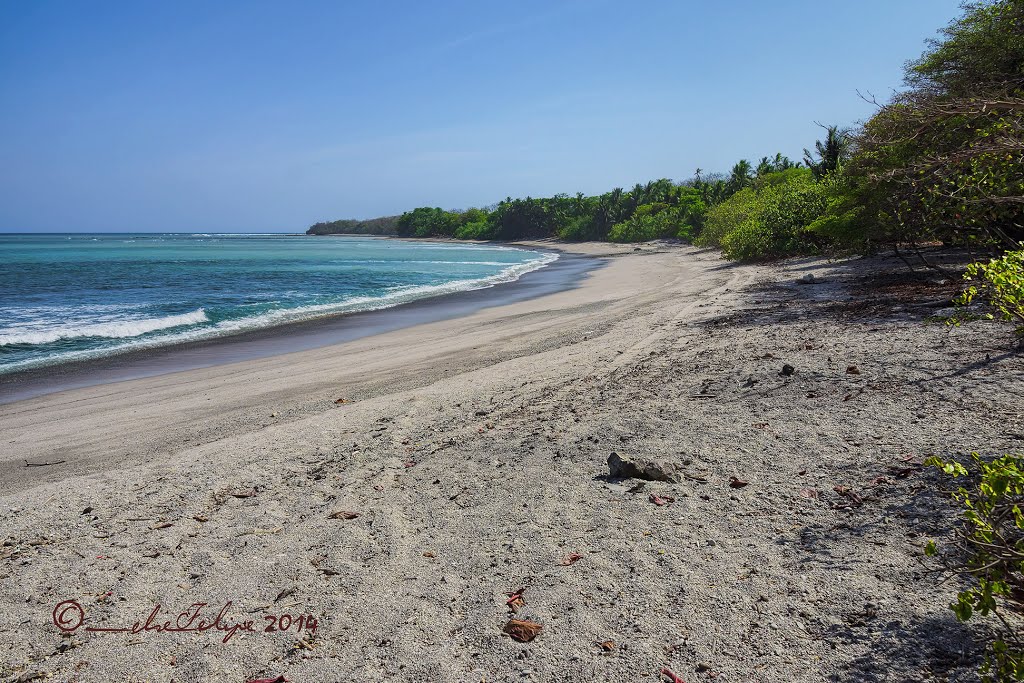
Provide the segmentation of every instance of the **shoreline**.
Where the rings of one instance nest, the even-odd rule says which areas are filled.
[[[427,297],[401,304],[363,311],[332,314],[211,338],[131,350],[0,374],[0,405],[63,391],[216,366],[329,346],[411,326],[463,316],[487,307],[504,305],[574,288],[590,272],[603,265],[595,258],[546,245],[518,242],[497,244],[559,254],[558,260],[522,275],[515,280],[476,289]],[[380,239],[404,239],[380,235]],[[421,240],[441,243],[446,240]]]

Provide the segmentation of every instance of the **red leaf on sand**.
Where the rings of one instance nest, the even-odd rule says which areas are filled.
[[[510,619],[503,629],[503,632],[507,634],[512,638],[520,642],[529,642],[542,632],[543,628],[541,624],[528,620]]]
[[[660,672],[662,676],[666,677],[673,683],[685,683],[685,681],[677,675],[667,668],[662,668]]]
[[[416,465],[416,461],[410,460],[408,460],[403,463],[404,468],[410,468]]]
[[[660,496],[656,494],[651,493],[648,500],[658,506],[664,506],[669,505],[675,501],[674,497],[668,496]]]
[[[804,488],[799,491],[800,496],[805,498],[812,499],[818,499],[820,494],[818,490],[811,488]]]
[[[749,482],[739,479],[734,476],[730,478],[729,483],[730,487],[736,489],[741,488],[747,486]]]
[[[579,560],[583,558],[583,555],[576,553],[571,553],[557,563],[561,566],[568,566],[573,564]]]
[[[254,679],[246,682],[248,683],[287,683],[290,679],[286,679],[283,675],[280,675],[272,678],[268,678]]]
[[[334,401],[335,404],[347,404],[352,402],[351,400],[344,398],[339,398]]]

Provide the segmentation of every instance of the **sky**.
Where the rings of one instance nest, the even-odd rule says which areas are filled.
[[[0,232],[128,231],[300,232],[316,221],[394,215],[421,205],[460,208],[490,205],[508,196],[549,196],[557,192],[595,194],[663,177],[683,180],[696,170],[727,171],[740,157],[755,160],[779,151],[796,159],[822,134],[816,123],[853,125],[874,111],[857,93],[885,99],[901,86],[903,63],[920,55],[935,32],[959,14],[958,0],[864,0],[853,2],[797,0],[712,2],[685,0],[519,0],[515,2],[376,0],[105,2],[0,0]]]

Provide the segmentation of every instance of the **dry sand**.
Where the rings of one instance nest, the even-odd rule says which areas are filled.
[[[567,247],[610,258],[575,290],[327,348],[61,393],[0,406],[0,675],[19,681],[241,681],[283,675],[292,681],[655,681],[665,666],[687,681],[852,681],[975,680],[977,633],[957,624],[947,606],[956,584],[939,585],[920,562],[923,542],[948,528],[949,512],[930,475],[911,466],[929,453],[1020,452],[1024,443],[1022,361],[1005,326],[982,322],[958,330],[924,322],[953,285],[919,285],[887,272],[896,266],[886,259],[737,266],[691,248],[647,244],[641,252],[605,244]],[[160,623],[202,601],[210,619],[229,601],[222,624],[253,620],[254,633],[195,632],[87,633],[84,626],[128,627],[162,605]],[[611,451],[657,456],[678,463],[688,475],[681,483],[648,483],[643,491],[605,476]],[[510,617],[509,594],[525,588],[518,617],[544,624],[536,640],[520,644],[501,632]],[[87,624],[65,635],[52,622],[54,606],[72,599],[81,605]],[[317,630],[263,632],[266,615],[315,616]],[[865,500],[858,508],[832,489],[848,485]],[[795,281],[809,271],[826,281],[810,286]],[[676,500],[665,507],[651,503],[651,493]],[[330,519],[338,511],[356,512],[354,519]],[[750,483],[732,489],[730,476]]]

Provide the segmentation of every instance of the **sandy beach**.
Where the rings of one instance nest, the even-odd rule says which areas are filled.
[[[607,261],[573,289],[321,348],[56,393],[0,405],[0,675],[13,681],[245,681],[282,675],[297,683],[341,681],[655,681],[666,667],[686,681],[976,681],[975,633],[956,622],[948,607],[957,586],[939,582],[921,562],[923,544],[948,525],[948,504],[919,464],[926,455],[1019,452],[1024,444],[1024,368],[1009,328],[987,321],[956,329],[928,322],[955,291],[956,283],[909,279],[895,259],[793,260],[771,265],[737,265],[695,248],[654,243],[557,245]],[[656,457],[680,468],[678,483],[609,479],[610,453]],[[510,618],[533,620],[544,630],[525,644],[502,633]],[[87,633],[86,627],[143,627],[168,621],[187,628]],[[194,628],[220,614],[216,628]]]

